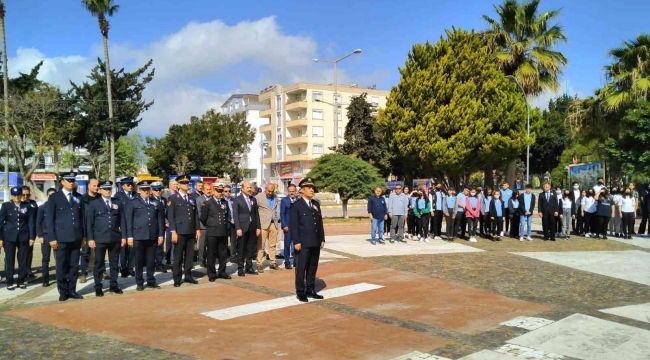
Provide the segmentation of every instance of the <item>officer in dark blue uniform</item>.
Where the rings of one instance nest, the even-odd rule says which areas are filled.
[[[36,219],[36,235],[41,244],[42,258],[42,267],[43,283],[43,287],[50,287],[49,278],[49,267],[51,252],[51,248],[48,241],[44,241],[45,233],[45,217],[47,200],[42,206],[38,207]],[[56,192],[56,188],[48,188],[46,194],[48,199],[52,194]]]
[[[193,258],[196,240],[200,238],[198,211],[196,207],[196,201],[190,192],[189,187],[190,176],[182,175],[175,178],[179,185],[179,191],[169,198],[167,202],[167,214],[172,243],[174,244],[174,253],[173,274],[175,287],[180,287],[182,278],[184,274],[184,282],[199,284],[191,275],[191,271],[193,264]]]
[[[135,277],[134,262],[134,252],[132,248],[128,246],[121,247],[120,260],[121,275],[124,279],[130,275]],[[114,196],[117,200],[125,208],[134,196],[133,177],[125,177],[120,180],[122,191],[115,194]]]
[[[22,201],[27,203],[33,208],[35,215],[38,208],[38,204],[35,200],[31,199],[31,189],[26,185],[22,187]],[[34,245],[28,247],[27,254],[26,270],[26,274],[27,278],[35,278],[35,274],[33,273],[32,268],[33,253]],[[36,215],[33,218],[34,224],[36,221]]]
[[[109,292],[120,294],[124,292],[118,287],[119,258],[120,250],[124,245],[126,237],[125,209],[121,203],[115,198],[111,198],[113,183],[110,181],[101,181],[99,185],[100,196],[89,203],[85,210],[86,228],[86,233],[88,237],[88,247],[95,250],[93,277],[95,285],[95,290],[96,296],[100,297],[104,296],[102,280],[102,275],[105,270],[105,258],[106,252],[108,252],[110,281]]]
[[[315,185],[312,178],[305,178],[299,183],[302,193],[302,198],[294,202],[290,209],[290,223],[289,227],[292,233],[292,238],[297,259],[296,266],[295,282],[297,297],[300,302],[308,302],[307,298],[320,299],[324,297],[315,292],[315,280],[320,253],[320,249],[324,247],[325,239],[320,204],[313,198],[316,191]]]
[[[213,187],[215,191],[214,195],[203,202],[201,211],[200,220],[206,228],[207,260],[207,273],[210,281],[213,282],[218,278],[227,279],[232,279],[226,272],[228,241],[230,231],[232,215],[230,213],[228,201],[222,197],[224,189],[224,185],[215,183]],[[215,264],[217,257],[219,261],[219,268],[217,272],[215,269]]]
[[[80,250],[85,243],[84,234],[83,214],[84,210],[81,195],[74,190],[77,175],[73,172],[61,174],[61,190],[51,195],[46,206],[45,220],[46,226],[45,239],[55,251],[57,287],[60,295],[59,300],[65,302],[68,298],[79,299],[84,298],[75,291],[78,278]]]
[[[134,250],[135,256],[135,262],[137,291],[144,290],[143,268],[146,264],[147,278],[147,287],[160,289],[156,282],[154,275],[155,269],[155,255],[156,247],[163,244],[164,224],[164,208],[160,202],[151,195],[150,181],[141,181],[137,183],[139,195],[134,196],[126,208],[126,218],[127,240],[128,246]]]
[[[167,200],[165,197],[161,196],[163,185],[161,182],[153,182],[151,185],[152,195],[156,201],[158,201],[162,206],[165,225],[163,228],[163,244],[156,246],[155,267],[157,271],[164,273],[168,272],[163,264],[164,254],[165,238],[167,225],[166,212],[167,208],[166,204]]]
[[[27,254],[29,246],[33,246],[36,234],[35,227],[36,208],[33,208],[28,202],[23,202],[22,187],[13,187],[11,190],[12,201],[4,202],[0,208],[0,247],[4,247],[5,253],[5,261],[7,289],[11,291],[15,290],[14,279],[16,252],[18,252],[18,259],[19,267],[17,283],[21,289],[26,289],[24,282],[26,277]]]

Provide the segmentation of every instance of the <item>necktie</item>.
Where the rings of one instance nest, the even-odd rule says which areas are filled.
[[[106,200],[106,206],[108,211],[110,212],[111,207],[109,201],[110,200]]]
[[[547,191],[546,195],[547,203],[550,199],[550,193],[548,192]]]
[[[69,202],[72,206],[73,203],[73,200],[72,193],[68,193],[68,198]]]
[[[183,195],[183,197],[184,201],[188,202],[188,198],[187,195]]]

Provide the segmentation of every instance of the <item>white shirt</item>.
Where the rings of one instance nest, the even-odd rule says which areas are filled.
[[[110,209],[112,207],[112,203],[110,198],[106,198],[102,197],[102,199],[105,206],[108,201],[108,205]]]
[[[562,201],[562,208],[565,209],[571,209],[572,207],[572,200],[569,198],[563,198]]]
[[[312,201],[313,200],[309,200],[305,198],[302,199],[307,203],[307,204],[311,209]]]
[[[596,194],[597,194],[606,186],[602,185],[595,185],[593,188],[593,189],[595,193]]]
[[[579,190],[573,190],[574,198],[575,200],[579,199],[581,195],[581,191]]]
[[[622,212],[627,213],[633,213],[635,209],[635,198],[631,196],[629,197],[631,198],[624,197],[622,198],[620,203],[622,208],[621,209]]]
[[[584,212],[591,213],[595,213],[597,209],[597,203],[593,197],[584,197],[583,200],[582,204],[584,209]]]

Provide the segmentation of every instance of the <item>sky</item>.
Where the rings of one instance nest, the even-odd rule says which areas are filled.
[[[339,62],[338,83],[357,84],[361,87],[376,85],[378,89],[388,90],[399,82],[399,67],[403,66],[413,43],[435,42],[451,27],[480,30],[486,28],[482,14],[496,18],[493,5],[497,0],[375,1],[364,0],[292,1],[287,0],[235,2],[208,0],[117,0],[120,10],[110,20],[109,48],[112,68],[134,70],[152,59],[156,71],[154,79],[145,92],[146,99],[155,101],[154,106],[144,114],[139,129],[144,136],[163,136],[170,125],[188,122],[192,115],[200,116],[210,108],[218,108],[232,93],[255,93],[276,82],[284,85],[300,81],[330,83],[334,80],[332,64],[312,62],[313,58],[333,59],[359,48],[363,52]],[[70,81],[83,82],[99,56],[103,57],[102,40],[97,21],[80,5],[82,0],[5,0],[6,16],[6,36],[10,77],[29,70],[40,61],[45,61],[39,78],[68,90]],[[607,51],[650,29],[645,25],[650,11],[650,0],[542,0],[541,10],[562,9],[559,21],[569,41],[558,48],[570,61],[561,77],[562,91],[586,97],[603,84],[604,78],[601,68],[609,62]],[[556,94],[548,92],[530,100],[534,106],[545,106]]]

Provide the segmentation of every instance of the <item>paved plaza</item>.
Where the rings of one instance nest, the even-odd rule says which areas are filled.
[[[318,274],[317,287],[326,300],[301,303],[295,300],[293,270],[266,270],[264,274],[208,283],[204,268],[196,266],[194,273],[201,284],[172,288],[171,273],[155,275],[162,289],[136,292],[133,277],[119,279],[124,295],[107,294],[102,298],[95,298],[92,279],[77,288],[87,298],[59,303],[56,287],[40,287],[40,271],[26,290],[7,291],[0,283],[0,358],[31,359],[128,359],[145,358],[168,359],[246,359],[269,358],[304,359],[383,359],[514,360],[518,359],[645,360],[650,359],[650,239],[612,240],[573,239],[568,241],[545,242],[536,237],[533,242],[508,239],[497,243],[479,238],[479,243],[434,241],[371,245],[367,235],[328,235]],[[234,264],[228,264],[228,273],[236,272]]]

